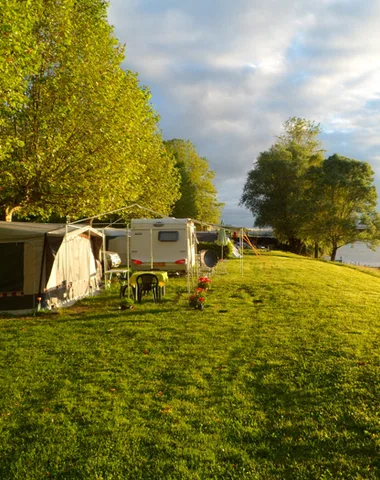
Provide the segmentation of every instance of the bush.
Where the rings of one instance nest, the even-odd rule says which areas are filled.
[[[120,299],[120,304],[119,308],[122,310],[128,310],[126,309],[133,310],[134,310],[134,300],[131,298],[124,297]]]

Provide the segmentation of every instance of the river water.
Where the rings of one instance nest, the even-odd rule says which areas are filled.
[[[380,247],[375,249],[374,251],[367,247],[365,243],[360,242],[356,242],[356,243],[344,246],[338,249],[336,257],[336,260],[348,264],[367,266],[374,267],[380,267]]]

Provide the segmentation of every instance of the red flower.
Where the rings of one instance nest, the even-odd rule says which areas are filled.
[[[211,279],[210,279],[207,277],[200,277],[198,280],[199,283],[211,283]]]

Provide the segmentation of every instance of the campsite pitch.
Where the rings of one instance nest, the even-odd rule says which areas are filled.
[[[245,256],[244,277],[240,275],[240,260],[231,260],[226,263],[228,274],[214,276],[204,311],[190,309],[185,279],[171,279],[163,303],[156,306],[149,297],[132,310],[120,311],[117,285],[98,297],[90,298],[59,314],[20,318],[0,317],[0,478],[12,480],[59,479],[259,479],[376,479],[380,478],[379,331],[380,321],[378,313],[380,278],[351,268],[279,253]]]

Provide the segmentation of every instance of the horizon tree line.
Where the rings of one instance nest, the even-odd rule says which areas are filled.
[[[324,151],[318,136],[321,132],[320,125],[308,120],[293,117],[284,122],[284,132],[268,150],[260,153],[248,175],[243,190],[240,203],[249,209],[255,217],[255,226],[260,227],[272,227],[279,240],[287,244],[293,253],[304,253],[307,247],[314,247],[314,256],[318,256],[327,250],[334,261],[339,247],[362,240],[372,247],[379,243],[380,216],[376,210],[377,194],[374,184],[374,173],[369,164],[337,154],[324,158]]]

